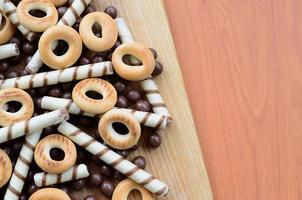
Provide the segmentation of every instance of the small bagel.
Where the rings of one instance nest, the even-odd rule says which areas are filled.
[[[96,52],[102,52],[107,50],[113,47],[117,40],[118,36],[118,31],[117,26],[114,20],[108,14],[101,12],[92,12],[84,17],[81,21],[79,29],[79,32],[85,46],[89,49]],[[102,37],[100,38],[95,35],[92,30],[93,24],[97,24],[101,26],[102,32]]]
[[[69,1],[67,0],[49,0],[57,7],[61,6],[67,3]]]
[[[20,121],[30,119],[33,114],[34,110],[34,106],[33,101],[30,95],[24,91],[20,89],[16,88],[6,88],[8,89],[4,89],[0,90],[0,125],[3,126],[7,126],[15,123]],[[16,101],[22,104],[22,106],[18,111],[14,113],[12,112],[8,112],[8,111],[3,108],[5,108],[7,103],[12,101]]]
[[[108,82],[104,80],[96,78],[88,78],[90,79],[83,80],[78,83],[74,88],[72,92],[72,96],[73,100],[79,107],[80,108],[86,112],[92,113],[95,114],[100,114],[105,112],[113,108],[117,101],[117,93],[114,87]],[[101,99],[92,99],[85,94],[89,91],[94,91],[102,95],[104,97]]]
[[[62,173],[72,167],[75,163],[77,156],[76,148],[73,142],[71,141],[66,137],[59,134],[52,134],[42,139],[36,146],[34,154],[34,157],[37,164],[40,168],[49,173],[53,173],[58,174]],[[50,150],[54,148],[58,148],[64,151],[65,155],[63,160],[59,161],[53,160],[50,155]]]
[[[81,54],[82,50],[82,41],[77,31],[70,27],[63,25],[57,25],[51,27],[44,32],[41,37],[39,41],[39,51],[42,61],[50,67],[54,69],[61,69],[66,68],[72,65],[77,61]],[[67,51],[64,55],[58,56],[53,52],[52,47],[52,42],[62,40],[68,43],[69,47]]]
[[[55,188],[43,188],[45,189],[40,189],[34,193],[30,196],[29,200],[71,200],[69,196],[62,190]]]
[[[115,72],[121,77],[127,80],[134,81],[138,81],[143,80],[151,76],[155,66],[155,61],[154,57],[152,53],[148,47],[141,43],[133,42],[128,42],[130,43],[125,43],[119,46],[113,53],[112,58],[112,62]],[[133,66],[126,64],[123,61],[123,57],[126,55],[131,55],[137,57],[142,63],[142,65],[138,66]]]
[[[101,137],[107,144],[116,149],[128,149],[134,146],[138,141],[140,137],[141,133],[141,128],[139,123],[131,113],[127,111],[120,109],[112,109],[104,114],[100,120],[98,126],[99,132]],[[116,131],[113,126],[115,122],[121,123],[126,126],[128,130],[128,134],[121,134]]]
[[[12,164],[10,159],[6,153],[6,152],[1,149],[0,150],[0,188],[4,186],[9,180],[11,176],[12,172]]]
[[[152,200],[152,196],[151,193],[141,186],[129,179],[124,179],[126,180],[121,181],[116,187],[113,193],[112,200],[127,200],[129,195],[131,191],[136,190],[140,192],[142,200]]]
[[[18,5],[16,10],[17,16],[21,24],[25,27],[31,31],[38,32],[43,32],[50,27],[56,24],[58,20],[58,13],[55,7],[51,1],[49,0],[22,0]],[[46,13],[46,16],[40,18],[34,16],[29,13],[32,10],[36,10],[34,9],[40,10]]]
[[[2,16],[3,16],[1,25],[0,30],[0,44],[4,44],[8,42],[13,36],[15,33],[16,29],[14,25],[10,20],[5,14],[2,14]]]

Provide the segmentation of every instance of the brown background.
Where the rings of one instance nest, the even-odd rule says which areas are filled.
[[[188,1],[180,0],[165,0],[166,8],[169,19],[193,112],[198,130],[207,168],[215,199],[258,199],[269,200],[302,199],[302,71],[302,0],[296,0],[192,0]]]

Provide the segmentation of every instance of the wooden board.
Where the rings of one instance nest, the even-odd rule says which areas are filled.
[[[205,167],[189,105],[185,91],[182,77],[176,55],[162,1],[144,0],[140,1],[134,0],[101,0],[94,2],[101,11],[108,5],[113,5],[117,7],[120,15],[125,18],[133,33],[137,41],[145,43],[151,47],[153,47],[158,51],[160,60],[166,69],[160,77],[156,78],[160,91],[170,110],[174,121],[168,129],[161,132],[163,137],[163,143],[161,147],[155,150],[143,149],[139,152],[147,157],[148,163],[147,170],[166,182],[171,188],[170,192],[165,199],[170,200],[184,200],[188,199],[195,200],[199,199],[204,200],[212,199],[212,196]],[[78,194],[81,196],[85,194]],[[99,199],[102,199],[100,195]]]

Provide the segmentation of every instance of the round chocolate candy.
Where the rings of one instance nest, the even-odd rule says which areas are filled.
[[[142,156],[138,156],[134,158],[132,162],[140,168],[143,169],[145,169],[146,165],[146,159]]]
[[[156,62],[155,67],[152,73],[152,76],[156,76],[160,75],[163,71],[163,67],[161,63],[157,61]]]
[[[132,89],[128,91],[126,96],[128,100],[133,101],[131,102],[136,102],[141,98],[141,94],[139,90],[133,89]]]
[[[108,197],[110,197],[112,194],[114,190],[114,186],[112,182],[108,180],[107,180],[103,181],[103,182],[100,187],[101,189],[102,194],[103,194]]]
[[[97,173],[92,173],[89,177],[89,183],[94,186],[98,186],[103,182],[103,178],[101,174]]]
[[[149,112],[151,109],[151,107],[149,103],[147,102],[149,101],[144,100],[141,100],[137,101],[135,105],[135,109],[140,111]]]
[[[114,6],[110,6],[106,8],[104,12],[109,15],[114,19],[117,17],[117,10]]]
[[[147,139],[148,143],[149,146],[154,148],[158,148],[161,144],[161,136],[157,133],[153,133],[149,135],[148,135]]]
[[[116,106],[120,108],[128,108],[128,101],[126,97],[122,95],[119,95],[117,101]]]

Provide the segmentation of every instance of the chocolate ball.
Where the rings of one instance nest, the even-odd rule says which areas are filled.
[[[0,64],[0,72],[3,73],[4,73],[8,70],[9,66],[9,62],[5,61],[1,61]]]
[[[140,111],[149,112],[151,108],[150,103],[149,105],[148,101],[144,100],[140,100],[138,101],[137,101],[135,105],[135,109]]]
[[[74,0],[68,0],[68,5],[71,5],[72,4]]]
[[[114,186],[112,182],[108,180],[105,180],[101,185],[100,189],[101,188],[102,195],[103,194],[108,197],[110,197],[112,194],[114,190]]]
[[[18,71],[16,70],[11,70],[7,72],[6,77],[7,78],[14,78],[19,76]]]
[[[156,76],[160,75],[163,71],[163,67],[161,63],[158,61],[156,61],[155,67],[152,73],[152,76]]]
[[[28,199],[26,195],[24,194],[22,194],[19,198],[19,200],[27,200]]]
[[[68,8],[69,7],[63,6],[62,6],[57,9],[57,11],[60,19],[63,15],[64,15]]]
[[[27,93],[32,97],[36,97],[37,93],[35,89],[30,89],[26,91],[28,92]]]
[[[117,10],[114,6],[110,6],[106,8],[104,12],[109,15],[114,19],[117,17]]]
[[[125,177],[122,173],[116,170],[115,170],[113,174],[113,176],[116,180],[120,181],[124,179]]]
[[[119,95],[117,101],[116,106],[120,108],[128,108],[128,101],[126,97],[122,95]]]
[[[118,40],[117,40],[113,47],[113,49],[115,49],[121,45],[121,42]]]
[[[129,149],[134,151],[138,149],[139,149],[140,144],[139,146],[139,144],[136,144]]]
[[[56,133],[57,128],[55,127],[57,126],[49,126],[43,129],[43,133],[47,135]]]
[[[19,37],[15,37],[17,36],[14,37],[10,39],[10,43],[14,43],[18,45],[19,49],[21,45],[21,38]]]
[[[161,145],[161,136],[157,133],[151,133],[153,134],[149,134],[147,138],[147,142],[150,147],[157,148]]]
[[[140,98],[141,100],[141,95],[140,91],[135,89],[132,89],[128,91],[126,96],[128,100],[132,101],[133,102],[137,102]]]
[[[92,121],[93,119],[89,117],[81,116],[79,122],[80,120],[80,124],[86,127],[92,125]]]
[[[103,176],[102,178],[101,174],[97,173],[92,173],[89,177],[89,183],[94,186],[99,186],[103,181]]]
[[[48,90],[47,87],[39,87],[41,88],[37,88],[38,93],[42,96],[45,96],[46,95]]]
[[[15,64],[21,61],[22,56],[21,55],[17,55],[17,56],[10,57],[9,60],[10,63]]]
[[[70,90],[72,88],[73,84],[71,83],[65,83],[61,85],[62,89],[65,91]]]
[[[73,26],[73,27],[78,33],[79,29],[80,23],[78,22],[76,22]]]
[[[102,56],[98,55],[97,55],[93,56],[93,58],[91,60],[92,63],[95,63],[104,62],[105,60]]]
[[[107,60],[110,61],[112,60],[112,53],[111,53],[107,55]]]
[[[127,158],[129,154],[128,150],[117,150],[116,153],[117,153],[124,158]]]
[[[73,188],[77,190],[78,190],[82,189],[85,185],[85,181],[82,179],[78,180],[77,180],[72,183]]]
[[[53,87],[49,90],[48,91],[48,95],[54,97],[61,97],[62,93],[62,91],[60,87],[59,86],[57,87]]]
[[[96,197],[93,195],[89,195],[85,197],[84,200],[96,200]]]
[[[95,10],[94,6],[90,5],[85,9],[84,13],[85,15],[95,11]]]
[[[37,110],[42,110],[41,106],[42,98],[43,97],[39,97],[37,98],[36,98],[34,102],[35,104],[35,108],[39,109]]]
[[[120,81],[117,81],[113,84],[117,92],[121,94],[125,92],[126,90],[126,84],[124,82]]]
[[[24,42],[22,46],[23,52],[25,55],[33,55],[31,54],[35,53],[35,47],[32,43],[25,41],[27,42]]]
[[[64,185],[65,186],[62,186],[59,188],[67,194],[69,193],[69,188],[68,187]]]
[[[78,62],[79,62],[79,65],[83,65],[90,64],[90,62],[89,58],[85,57],[81,57]]]
[[[62,94],[62,98],[69,99],[73,98],[72,97],[72,93],[69,91],[67,91]]]
[[[132,162],[140,168],[143,169],[145,169],[146,165],[146,159],[142,156],[138,156],[134,158]]]
[[[33,184],[29,186],[27,190],[29,194],[30,195],[31,195],[38,190],[38,187],[34,184]]]
[[[153,48],[149,48],[152,53],[154,57],[154,59],[157,59],[158,55],[156,50]]]
[[[100,169],[101,174],[105,176],[110,177],[112,175],[112,171],[111,167],[110,167],[106,165],[102,165]]]
[[[82,150],[78,148],[77,149],[77,160],[80,161],[84,161],[86,159],[86,155],[83,150]]]
[[[29,74],[25,69],[20,69],[22,70],[19,70],[18,74],[19,72],[19,76],[25,76]]]

